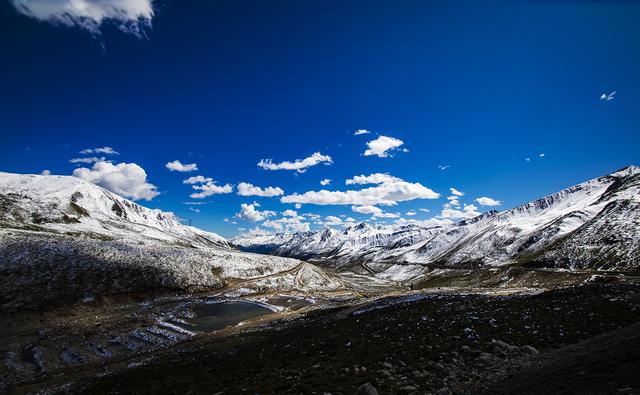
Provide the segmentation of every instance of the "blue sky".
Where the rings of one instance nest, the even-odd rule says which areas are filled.
[[[383,222],[460,218],[455,216],[511,207],[630,164],[640,164],[640,3],[628,1],[568,1],[370,2],[330,1],[229,2],[121,0],[83,0],[93,12],[89,15],[65,9],[65,0],[0,0],[1,51],[0,76],[0,171],[36,174],[46,169],[56,174],[81,176],[139,199],[140,204],[173,212],[200,227],[229,237],[243,229],[312,226],[338,222],[326,217]],[[285,196],[324,189],[329,191],[296,209],[293,203],[281,203],[281,197],[238,196],[239,182],[282,189]],[[229,183],[232,191],[194,200],[189,195],[200,192],[182,181],[196,175],[212,178],[220,188]],[[308,158],[315,153],[329,158],[301,173],[294,170],[267,170],[256,165],[265,158],[276,164]],[[366,157],[367,143],[384,136],[402,141],[398,149]],[[384,183],[345,185],[351,177],[380,173],[394,176]],[[363,188],[374,188],[372,196],[394,191],[396,205],[363,201]],[[197,172],[169,171],[167,162],[197,163]],[[99,170],[70,159],[95,157],[108,161]],[[502,203],[496,206],[481,206],[475,199],[486,196]],[[79,151],[111,146],[119,155]],[[110,20],[110,2],[128,8]],[[370,205],[391,218],[370,219],[372,210]],[[452,187],[465,193],[451,206]],[[615,100],[600,100],[601,94],[616,91]],[[296,210],[297,215],[282,216],[286,209]],[[344,204],[320,204],[340,198]],[[322,179],[332,179],[330,185],[320,186]],[[362,128],[370,134],[353,135]],[[207,202],[193,206],[183,202]]]

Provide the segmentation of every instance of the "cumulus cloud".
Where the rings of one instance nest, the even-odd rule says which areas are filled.
[[[440,215],[440,218],[472,218],[477,216],[481,214],[481,213],[477,211],[477,207],[471,204],[469,205],[465,205],[462,210],[452,208],[445,206]]]
[[[451,191],[452,195],[459,196],[464,196],[464,192],[462,192],[452,187],[451,189],[450,187],[450,193]]]
[[[324,179],[320,181],[320,185],[325,186],[329,185],[330,184],[332,180],[327,178],[328,179]]]
[[[49,170],[45,170],[47,169],[43,170],[42,170],[40,174],[41,175],[51,175],[51,171]]]
[[[101,186],[119,195],[136,200],[143,199],[148,201],[159,195],[156,186],[147,182],[147,175],[144,169],[135,163],[120,163],[116,165],[110,162],[99,161],[95,163],[91,169],[87,168],[79,168],[72,171],[74,176]]]
[[[282,213],[283,216],[293,217],[297,217],[298,215],[296,211],[288,209],[283,212]]]
[[[246,182],[242,182],[238,184],[237,189],[238,190],[237,194],[241,196],[254,196],[269,197],[280,196],[284,194],[283,188],[275,187],[270,186],[263,189]]]
[[[327,165],[333,164],[333,159],[327,155],[323,155],[319,152],[316,152],[306,158],[302,159],[296,159],[294,162],[286,161],[278,163],[273,163],[272,159],[263,159],[256,165],[266,170],[293,170],[299,173],[303,173],[310,167],[323,163]]]
[[[375,173],[367,176],[363,175],[355,176],[352,178],[345,181],[346,185],[356,185],[379,184],[391,182],[403,181],[401,179],[393,176],[386,173]]]
[[[323,224],[327,226],[338,226],[343,225],[343,221],[341,218],[334,216],[330,216],[332,215],[325,217]]]
[[[107,161],[105,157],[85,157],[81,158],[74,158],[69,160],[70,163],[78,164],[79,163],[89,164],[103,161]]]
[[[260,206],[256,204],[241,204],[240,212],[235,214],[235,218],[252,222],[256,222],[263,221],[268,218],[277,214],[273,211],[265,210],[260,211],[255,208]]]
[[[303,222],[304,217],[297,216],[289,216],[271,220],[267,220],[262,223],[263,226],[272,228],[277,231],[302,232],[306,232],[310,230],[310,226],[308,222]]]
[[[482,197],[475,199],[475,201],[482,206],[497,206],[502,204],[502,202],[488,197]]]
[[[359,129],[354,132],[354,135],[359,135],[370,134],[371,132],[367,130],[363,129]]]
[[[400,216],[397,214],[385,212],[381,209],[377,207],[370,205],[366,205],[364,206],[351,206],[352,211],[364,214],[371,214],[373,218],[397,218]]]
[[[439,194],[424,186],[419,183],[410,183],[395,177],[387,175],[387,180],[381,182],[375,186],[358,190],[334,191],[323,190],[317,191],[309,191],[305,193],[288,195],[281,198],[281,203],[317,204],[315,205],[352,205],[356,206],[377,205],[394,205],[398,202],[407,201],[417,199],[435,199],[439,197]],[[374,176],[362,176],[363,180]]]
[[[104,147],[103,147],[87,149],[80,151],[80,154],[86,155],[93,154],[98,154],[115,155],[119,155],[119,152],[115,151],[112,147],[106,146]]]
[[[213,179],[209,177],[205,177],[201,175],[197,175],[199,176],[193,176],[188,178],[184,180],[183,181],[184,184],[191,184],[189,185],[204,183],[213,182]]]
[[[422,212],[428,213],[429,211],[430,213],[430,210],[425,208],[419,208],[418,210]]]
[[[392,156],[393,151],[399,150],[397,149],[405,143],[402,140],[395,138],[381,135],[377,138],[371,141],[367,142],[367,150],[364,152],[364,156],[377,156],[383,158]]]
[[[410,216],[414,216],[418,213],[415,211],[409,211],[405,213],[407,214],[405,215]]]
[[[179,161],[180,160],[175,160],[167,163],[166,162],[165,167],[171,171],[185,172],[189,172],[198,170],[197,164],[196,163],[188,164],[184,164]]]
[[[383,210],[377,207],[370,205],[367,205],[363,206],[353,206],[351,207],[352,211],[363,214],[369,214],[373,215],[378,214],[383,212]]]
[[[229,184],[222,185],[218,185],[215,181],[209,181],[202,184],[196,185],[192,185],[193,189],[201,192],[192,193],[189,197],[196,199],[200,199],[208,197],[213,195],[220,194],[228,194],[233,192],[233,185]]]
[[[145,28],[149,27],[154,14],[152,0],[10,0],[14,7],[22,14],[40,21],[61,25],[80,28],[86,30],[95,35],[99,35],[103,24],[108,22],[113,24],[124,32],[133,34],[139,37],[143,37]]]

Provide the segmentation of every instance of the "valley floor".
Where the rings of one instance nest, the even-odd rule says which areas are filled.
[[[273,322],[265,329],[197,336],[126,365],[99,367],[12,389],[17,392],[36,391],[45,388],[87,393],[242,393],[279,394],[283,393],[354,394],[364,383],[370,383],[381,394],[461,393],[465,394],[604,393],[640,393],[640,285],[627,282],[589,284],[540,293],[505,296],[430,292],[388,297],[360,305],[349,304],[329,309],[311,311],[306,315]]]

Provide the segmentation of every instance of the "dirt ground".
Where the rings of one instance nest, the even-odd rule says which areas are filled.
[[[441,394],[617,393],[640,393],[640,355],[640,285],[612,283],[586,285],[547,292],[534,296],[504,297],[473,295],[435,295],[385,299],[365,307],[316,311],[296,320],[272,324],[270,329],[248,331],[228,336],[201,336],[158,352],[150,358],[124,368],[102,368],[93,372],[56,378],[56,382],[64,392],[97,393],[166,393],[353,394],[367,382],[381,394],[437,393]],[[51,382],[13,389],[16,393],[53,386]]]

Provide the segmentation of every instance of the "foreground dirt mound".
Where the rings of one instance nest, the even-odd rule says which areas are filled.
[[[281,323],[272,329],[243,333],[229,337],[200,337],[180,347],[162,351],[139,366],[118,371],[100,378],[77,382],[76,390],[89,393],[118,392],[154,392],[259,393],[331,393],[353,394],[366,382],[381,394],[462,393],[614,393],[638,391],[640,384],[630,378],[638,369],[636,336],[640,319],[640,287],[626,284],[593,284],[534,296],[512,297],[496,297],[476,295],[416,295],[402,299],[389,298],[364,307],[317,312],[291,323]],[[608,333],[610,337],[593,338]]]

